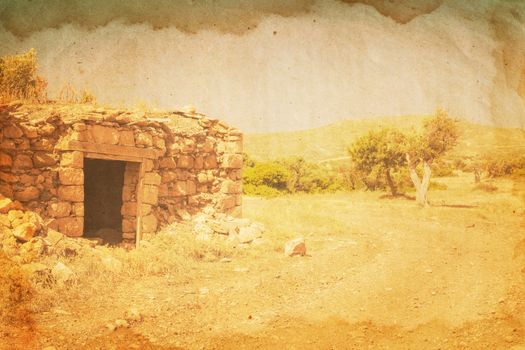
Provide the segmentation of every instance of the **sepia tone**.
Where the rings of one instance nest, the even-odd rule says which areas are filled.
[[[0,349],[469,349],[525,349],[525,2],[518,0],[408,0],[98,1],[4,0],[0,2]]]

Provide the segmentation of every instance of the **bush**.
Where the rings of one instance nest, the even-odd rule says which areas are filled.
[[[290,193],[302,192],[307,193],[312,193],[335,192],[345,188],[345,180],[342,172],[337,171],[328,166],[324,166],[314,163],[307,162],[303,158],[295,157],[284,159],[257,163],[249,158],[249,155],[244,156],[245,164],[243,175],[244,184],[243,188],[244,194],[263,196],[275,196]]]
[[[257,163],[252,167],[246,168],[243,173],[243,179],[245,187],[250,188],[262,186],[272,188],[280,192],[287,192],[287,185],[290,178],[290,174],[284,166],[276,162],[265,162],[263,163]]]
[[[270,197],[274,197],[282,194],[286,192],[284,192],[268,186],[264,185],[261,185],[257,186],[249,183],[243,185],[243,190],[244,194],[256,196]]]
[[[29,100],[33,102],[42,102],[46,99],[45,92],[48,83],[41,77],[37,75],[37,66],[36,51],[32,49],[26,53],[17,55],[0,57],[0,102],[7,102],[18,99],[25,100]]]

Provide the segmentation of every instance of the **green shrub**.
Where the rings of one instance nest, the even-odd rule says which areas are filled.
[[[334,192],[345,189],[345,180],[342,172],[335,170],[328,166],[308,162],[301,158],[296,157],[285,159],[263,162],[254,162],[248,155],[244,155],[244,164],[243,177],[244,185],[243,190],[245,194],[263,196],[274,196],[289,193],[303,192],[304,193],[315,193]]]
[[[273,197],[281,195],[285,193],[284,191],[281,191],[271,187],[264,185],[255,185],[248,183],[247,183],[243,185],[243,190],[244,194],[256,196],[269,197]]]
[[[286,167],[276,162],[266,162],[262,163],[257,163],[252,167],[245,168],[243,175],[243,180],[245,185],[262,186],[266,186],[281,191],[287,191],[287,185],[290,178],[290,173]]]

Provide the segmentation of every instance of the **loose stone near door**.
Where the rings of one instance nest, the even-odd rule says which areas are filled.
[[[0,195],[20,201],[24,208],[34,211],[40,215],[48,226],[70,236],[84,236],[86,223],[84,200],[86,179],[84,165],[87,159],[98,159],[110,161],[125,162],[119,214],[123,241],[131,241],[135,239],[138,221],[137,214],[141,215],[141,228],[143,234],[153,234],[161,227],[171,222],[186,220],[179,213],[195,214],[207,206],[229,215],[240,216],[242,184],[242,133],[218,121],[193,112],[138,113],[120,110],[101,109],[88,105],[28,105],[14,103],[0,106]]]

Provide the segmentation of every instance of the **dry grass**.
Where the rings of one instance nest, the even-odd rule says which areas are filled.
[[[29,313],[29,305],[33,295],[33,291],[27,278],[18,265],[8,259],[0,250],[0,326],[5,323],[12,322],[24,322],[28,319]]]
[[[82,247],[68,257],[53,255],[44,258],[43,263],[51,268],[60,260],[73,271],[74,276],[68,283],[58,283],[50,276],[50,272],[36,275],[32,279],[36,292],[32,307],[36,311],[44,311],[58,304],[69,303],[73,304],[78,300],[92,293],[109,293],[114,286],[124,281],[137,280],[149,277],[167,275],[175,276],[180,283],[186,282],[187,276],[186,271],[190,270],[200,263],[216,262],[223,258],[231,258],[245,253],[223,237],[215,237],[207,241],[196,240],[194,235],[186,226],[174,225],[164,229],[150,240],[142,242],[141,246],[136,249],[130,250],[105,246],[99,246],[94,249],[87,247]]]
[[[514,246],[521,239],[519,229],[524,213],[525,185],[512,179],[495,179],[498,190],[490,194],[473,189],[475,179],[469,174],[439,179],[448,189],[429,191],[430,208],[419,208],[414,201],[403,197],[384,198],[380,192],[359,192],[318,195],[297,194],[268,199],[245,196],[243,205],[244,217],[261,222],[266,226],[263,244],[241,248],[221,238],[198,242],[187,226],[175,226],[165,230],[134,251],[102,247],[82,250],[68,258],[49,257],[51,265],[60,259],[74,271],[76,280],[63,286],[55,283],[35,285],[36,292],[32,302],[35,321],[63,332],[65,341],[77,345],[95,337],[113,339],[104,327],[107,322],[120,318],[130,306],[138,307],[144,315],[144,322],[132,326],[133,332],[156,339],[159,344],[174,345],[190,348],[213,343],[217,333],[230,335],[262,326],[275,315],[289,315],[298,319],[340,317],[350,323],[367,320],[377,325],[398,322],[400,326],[412,329],[419,325],[443,338],[454,337],[445,329],[436,329],[432,320],[441,320],[447,324],[459,324],[492,314],[511,286],[518,282],[525,256],[516,254]],[[305,236],[309,257],[291,258],[282,254],[284,241],[299,236]],[[490,322],[486,331],[477,328],[467,344],[476,344],[477,338],[492,339]],[[300,344],[309,331],[297,328],[295,343]],[[277,330],[270,327],[258,339],[266,339]],[[54,345],[62,345],[53,332],[49,337]],[[119,267],[103,262],[109,258],[120,262]],[[399,346],[418,348],[426,344],[417,340],[414,346]],[[232,258],[231,263],[217,263],[224,257]],[[285,327],[299,327],[300,323],[289,323]]]

